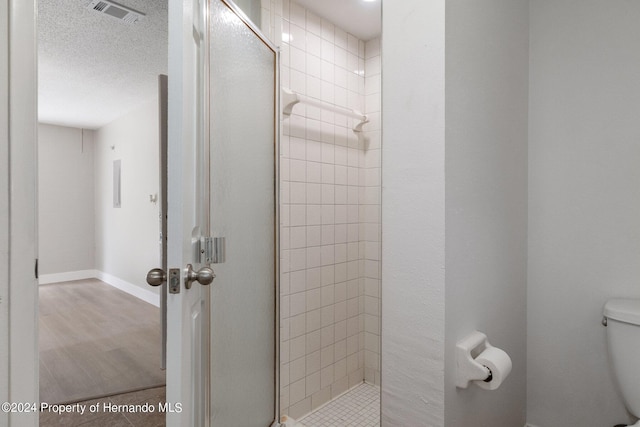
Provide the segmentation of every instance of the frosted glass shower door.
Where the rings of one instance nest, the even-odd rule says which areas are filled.
[[[276,167],[276,83],[277,53],[233,5],[221,0],[210,0],[209,31],[209,121],[208,125],[210,193],[210,235],[225,238],[225,262],[212,264],[216,277],[211,287],[210,306],[210,426],[268,427],[276,418],[276,228]]]

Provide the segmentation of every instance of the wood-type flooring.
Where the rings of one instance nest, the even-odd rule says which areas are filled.
[[[49,411],[40,411],[40,427],[165,427],[165,413],[161,412],[159,404],[165,403],[165,387],[159,387],[135,392],[116,395],[103,398],[80,402],[77,405],[84,405],[86,411],[82,414],[77,412],[60,414]],[[155,408],[151,413],[151,409],[138,410],[139,405],[149,404],[146,408]],[[114,410],[111,408],[121,408],[124,404],[129,410]],[[92,413],[88,408],[97,408]]]
[[[76,402],[165,385],[165,373],[160,369],[161,359],[161,338],[160,315],[158,308],[95,279],[39,286],[40,370],[40,400],[50,404]]]

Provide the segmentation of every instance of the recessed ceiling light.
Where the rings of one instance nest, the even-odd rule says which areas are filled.
[[[288,33],[282,33],[282,41],[287,43],[291,41],[292,38],[290,34]]]

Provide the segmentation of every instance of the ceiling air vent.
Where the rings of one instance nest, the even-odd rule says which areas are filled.
[[[108,0],[90,0],[87,5],[87,9],[104,14],[121,21],[131,24],[135,23],[141,20],[146,16],[142,13]]]

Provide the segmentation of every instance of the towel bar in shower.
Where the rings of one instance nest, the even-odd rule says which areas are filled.
[[[283,106],[283,114],[286,116],[290,116],[293,108],[297,103],[302,103],[347,116],[353,118],[360,120],[353,128],[353,132],[357,135],[360,142],[364,142],[364,137],[362,133],[362,126],[369,122],[368,117],[364,114],[357,110],[338,106],[299,94],[287,88],[283,88],[281,101]]]

